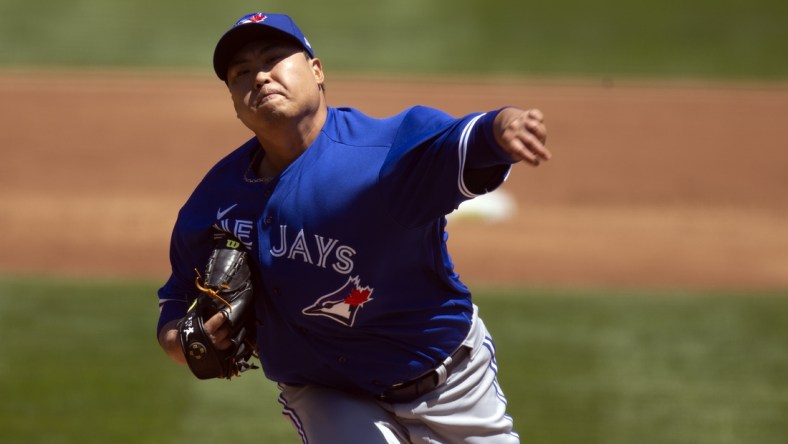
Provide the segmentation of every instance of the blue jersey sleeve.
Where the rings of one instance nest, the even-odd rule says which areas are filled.
[[[194,256],[200,250],[194,246],[206,243],[199,242],[187,248],[188,243],[184,238],[187,232],[182,228],[180,220],[174,228],[170,248],[170,260],[172,268],[172,272],[167,282],[158,291],[160,315],[157,327],[157,336],[166,323],[184,317],[189,306],[197,296],[197,291],[195,283],[197,265],[200,261]]]
[[[492,131],[492,123],[498,111],[473,114],[457,119],[437,110],[421,107],[417,107],[410,110],[403,119],[381,170],[380,181],[384,196],[388,201],[395,219],[407,226],[418,226],[450,213],[462,202],[495,189],[505,180],[513,161],[496,143]]]
[[[198,269],[201,274],[213,247],[213,236],[216,229],[222,229],[220,219],[238,215],[234,220],[236,227],[241,222],[237,219],[253,219],[248,212],[252,210],[241,211],[242,202],[255,202],[246,195],[259,196],[258,188],[252,184],[247,184],[240,178],[248,164],[252,147],[256,146],[256,140],[251,140],[216,164],[206,175],[181,209],[172,233],[170,245],[170,260],[172,271],[168,281],[158,291],[160,315],[156,333],[169,321],[182,318],[190,305],[199,293],[195,283]],[[228,233],[233,224],[228,224]],[[225,196],[231,196],[231,200],[227,200]],[[253,223],[244,221],[248,226]]]

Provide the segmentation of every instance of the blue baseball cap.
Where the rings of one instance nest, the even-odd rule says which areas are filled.
[[[270,34],[271,30],[278,32],[290,37],[307,51],[310,57],[314,58],[314,53],[308,41],[291,17],[287,15],[257,12],[248,14],[242,17],[220,38],[215,49],[213,59],[214,69],[218,77],[223,81],[227,81],[227,70],[231,59],[235,53],[245,45],[253,40]]]

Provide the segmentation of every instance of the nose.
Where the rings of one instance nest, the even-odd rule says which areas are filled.
[[[255,76],[255,89],[260,90],[266,84],[270,82],[270,77],[268,71],[262,70],[258,70]]]

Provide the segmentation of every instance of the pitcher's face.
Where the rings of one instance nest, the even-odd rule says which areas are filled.
[[[268,121],[292,118],[299,118],[316,112],[322,104],[320,86],[324,80],[322,66],[319,59],[310,59],[301,47],[287,38],[273,36],[262,40],[251,42],[239,50],[231,60],[228,69],[227,84],[239,119],[248,127],[253,129]]]

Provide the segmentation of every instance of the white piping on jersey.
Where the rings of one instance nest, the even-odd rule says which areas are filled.
[[[467,151],[468,140],[469,140],[471,131],[478,120],[487,113],[482,113],[471,120],[465,127],[462,132],[459,144],[459,150],[458,150],[460,166],[458,176],[458,186],[461,193],[466,197],[470,199],[478,196],[478,195],[470,191],[464,182],[464,173]]]

